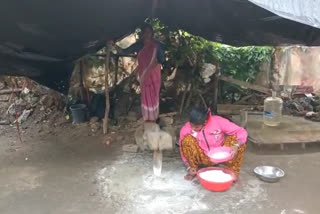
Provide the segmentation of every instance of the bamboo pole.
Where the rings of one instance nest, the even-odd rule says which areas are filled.
[[[213,94],[213,108],[212,110],[214,114],[217,114],[218,112],[218,107],[217,109],[218,103],[218,98],[219,82],[218,76],[219,75],[215,74],[213,76],[213,83],[214,87]]]
[[[109,79],[110,61],[110,46],[107,42],[106,46],[106,50],[105,67],[105,93],[106,103],[105,114],[103,122],[103,133],[106,134],[107,134],[108,130],[108,119],[110,106],[109,93],[109,87],[108,82],[109,84]]]

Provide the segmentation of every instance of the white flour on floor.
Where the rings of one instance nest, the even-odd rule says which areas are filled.
[[[103,203],[111,203],[110,205],[117,209],[119,214],[135,214],[146,213],[150,214],[201,213],[222,213],[226,214],[231,213],[235,210],[248,206],[250,208],[260,209],[259,202],[268,200],[265,190],[261,187],[262,183],[254,177],[234,185],[227,192],[219,193],[211,192],[203,188],[196,179],[193,183],[183,179],[186,172],[182,164],[179,156],[169,158],[164,155],[162,175],[158,177],[153,176],[153,161],[152,154],[137,154],[131,155],[125,152],[119,159],[99,170],[96,175],[97,183]]]
[[[117,212],[122,214],[129,213],[146,213],[150,214],[165,213],[184,213],[192,211],[208,210],[207,205],[200,201],[205,195],[199,192],[201,185],[184,180],[185,170],[179,159],[170,159],[169,161],[164,159],[162,175],[159,177],[153,176],[152,163],[152,155],[140,154],[134,157],[123,154],[118,161],[115,161],[111,166],[103,168],[97,172],[97,180],[101,192],[106,201],[111,200],[114,206],[120,210]],[[180,168],[176,168],[177,164]]]

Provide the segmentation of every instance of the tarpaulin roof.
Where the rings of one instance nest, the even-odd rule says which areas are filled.
[[[291,1],[277,0],[248,0],[251,2],[280,16],[295,21],[312,26],[318,28],[320,28],[320,1],[318,0],[307,1],[295,0]]]
[[[64,91],[57,86],[65,86],[73,67],[74,60],[88,53],[94,52],[104,46],[105,41],[131,32],[147,18],[153,14],[170,27],[180,28],[210,40],[216,40],[235,45],[274,45],[286,43],[290,44],[299,43],[309,45],[319,45],[319,30],[315,28],[282,18],[245,0],[115,0],[30,0],[26,1],[14,0],[3,0],[0,9],[0,74],[19,75],[29,76],[50,87]]]

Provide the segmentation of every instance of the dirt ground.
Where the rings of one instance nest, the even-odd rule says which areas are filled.
[[[222,193],[215,193],[204,190],[197,181],[188,182],[183,179],[185,172],[177,151],[164,154],[163,173],[160,178],[153,177],[152,167],[152,155],[148,153],[125,153],[121,151],[121,146],[126,143],[133,143],[133,133],[120,132],[114,135],[122,135],[118,141],[112,140],[109,146],[102,144],[104,140],[102,136],[89,136],[86,125],[70,125],[60,129],[40,132],[32,129],[24,131],[23,138],[24,142],[20,143],[13,127],[0,127],[0,214],[60,214],[69,213],[84,214],[117,213],[122,214],[159,213],[164,214],[197,213],[254,214],[258,213],[271,214],[319,214],[320,206],[317,200],[320,196],[319,187],[320,163],[319,158],[320,146],[309,147],[304,153],[287,150],[283,153],[275,152],[271,150],[258,152],[249,145],[239,181],[229,191]],[[270,184],[260,181],[253,175],[252,171],[255,165],[268,164],[279,166],[286,171],[286,176],[278,183]]]

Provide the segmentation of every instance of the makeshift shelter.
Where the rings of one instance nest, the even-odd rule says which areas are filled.
[[[1,32],[0,37],[0,74],[7,75],[21,75],[30,77],[45,85],[63,92],[67,92],[68,82],[72,69],[74,60],[86,54],[94,52],[104,46],[106,40],[116,38],[128,33],[150,16],[158,17],[164,23],[170,27],[183,29],[196,35],[202,36],[207,39],[235,45],[275,45],[287,43],[291,44],[318,45],[320,33],[319,29],[282,18],[246,0],[205,0],[201,1],[191,0],[128,0],[106,1],[97,0],[91,1],[82,0],[74,1],[47,1],[35,0],[23,2],[15,0],[6,0],[1,4],[0,13]],[[314,15],[312,12],[305,15]],[[252,1],[261,5],[258,1]],[[278,11],[279,15],[285,15]],[[313,6],[309,4],[304,7]],[[273,11],[270,7],[266,9]]]

